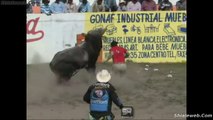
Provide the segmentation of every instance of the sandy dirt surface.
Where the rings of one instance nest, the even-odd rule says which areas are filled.
[[[126,74],[121,77],[112,73],[112,77],[110,82],[114,85],[117,90],[116,92],[122,100],[125,105],[129,105],[134,107],[135,112],[134,119],[142,120],[149,119],[165,120],[176,119],[174,120],[180,119],[182,120],[186,118],[175,118],[174,114],[186,114],[186,64],[144,64],[128,63],[128,69]],[[89,105],[83,101],[83,96],[88,88],[92,83],[96,82],[95,76],[88,74],[86,70],[82,69],[71,79],[67,85],[60,86],[56,84],[56,81],[54,75],[50,70],[48,64],[39,64],[37,65],[27,65],[27,119],[42,120],[48,119],[53,120],[60,120],[64,119],[75,120],[79,120],[88,119]],[[97,70],[103,69],[107,69],[112,72],[112,64],[108,63],[106,64],[97,64]],[[120,110],[113,104],[112,110],[116,117],[115,119],[121,119],[121,115]]]

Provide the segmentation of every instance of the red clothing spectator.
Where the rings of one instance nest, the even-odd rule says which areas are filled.
[[[156,11],[157,10],[157,6],[155,1],[153,0],[144,0],[142,4],[141,11]]]
[[[126,49],[119,46],[115,46],[111,48],[110,51],[113,56],[112,55],[113,61],[113,63],[125,63],[125,55],[127,52],[127,50]]]

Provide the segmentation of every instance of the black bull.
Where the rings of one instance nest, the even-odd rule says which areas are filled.
[[[102,47],[102,39],[103,35],[106,30],[107,26],[106,28],[102,28],[89,31],[85,36],[85,42],[82,44],[78,46],[76,46],[72,48],[66,49],[55,54],[55,55],[49,65],[50,65],[50,68],[54,74],[58,77],[59,82],[67,81],[81,69],[85,68],[88,72],[96,73],[95,72],[96,66],[96,62],[98,58],[100,51]]]

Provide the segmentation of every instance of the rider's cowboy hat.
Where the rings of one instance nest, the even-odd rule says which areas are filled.
[[[104,83],[109,81],[111,79],[111,75],[110,74],[107,70],[104,69],[102,70],[96,74],[96,77],[97,81],[101,82],[105,82]]]

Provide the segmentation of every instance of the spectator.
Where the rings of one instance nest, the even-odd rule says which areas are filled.
[[[85,12],[90,12],[90,8],[91,10],[89,2],[86,0],[82,0],[82,2],[78,9],[78,12],[82,13]]]
[[[172,11],[173,9],[173,7],[172,3],[168,0],[163,0],[160,4],[159,6],[159,10],[166,11]]]
[[[181,0],[177,1],[176,5],[176,9],[180,11],[181,10],[186,10],[186,0]]]
[[[119,3],[118,11],[127,11],[126,2],[123,0],[121,0]]]
[[[104,1],[102,0],[95,0],[92,6],[92,12],[104,12],[105,10]]]
[[[51,15],[51,10],[49,4],[50,0],[42,0],[43,5],[42,3],[41,8],[41,13],[43,13],[47,15]]]
[[[41,3],[40,0],[34,0],[34,2],[36,6],[40,6]]]
[[[78,9],[82,3],[82,0],[79,0],[77,7],[77,11]]]
[[[76,3],[73,2],[73,0],[68,0],[68,1],[65,5],[67,9],[67,12],[70,13],[76,13],[77,11],[77,7]]]
[[[154,0],[144,0],[142,4],[141,10],[144,11],[156,11],[157,10],[157,6]]]
[[[40,14],[41,13],[40,0],[34,0],[33,4],[32,5],[32,10],[34,14]]]
[[[32,1],[30,0],[27,4],[27,13],[32,13],[33,12],[32,7]]]
[[[53,14],[61,13],[65,13],[66,12],[66,8],[64,3],[59,0],[57,0],[51,4],[50,8]]]
[[[116,89],[108,82],[111,78],[111,76],[109,72],[106,70],[104,69],[97,73],[96,78],[98,82],[90,86],[85,94],[83,98],[83,100],[89,104],[90,104],[90,108],[89,119],[92,120],[114,120],[114,116],[112,112],[111,111],[112,106],[112,102],[116,104],[116,106],[120,108],[121,110],[123,107],[123,105],[116,92],[115,91]]]
[[[113,11],[111,12],[117,11],[118,7],[116,1],[117,0],[104,0],[105,10],[106,12]]]
[[[137,1],[139,0],[131,0],[133,1],[129,1],[127,5],[127,11],[141,11],[141,6],[140,2]]]

